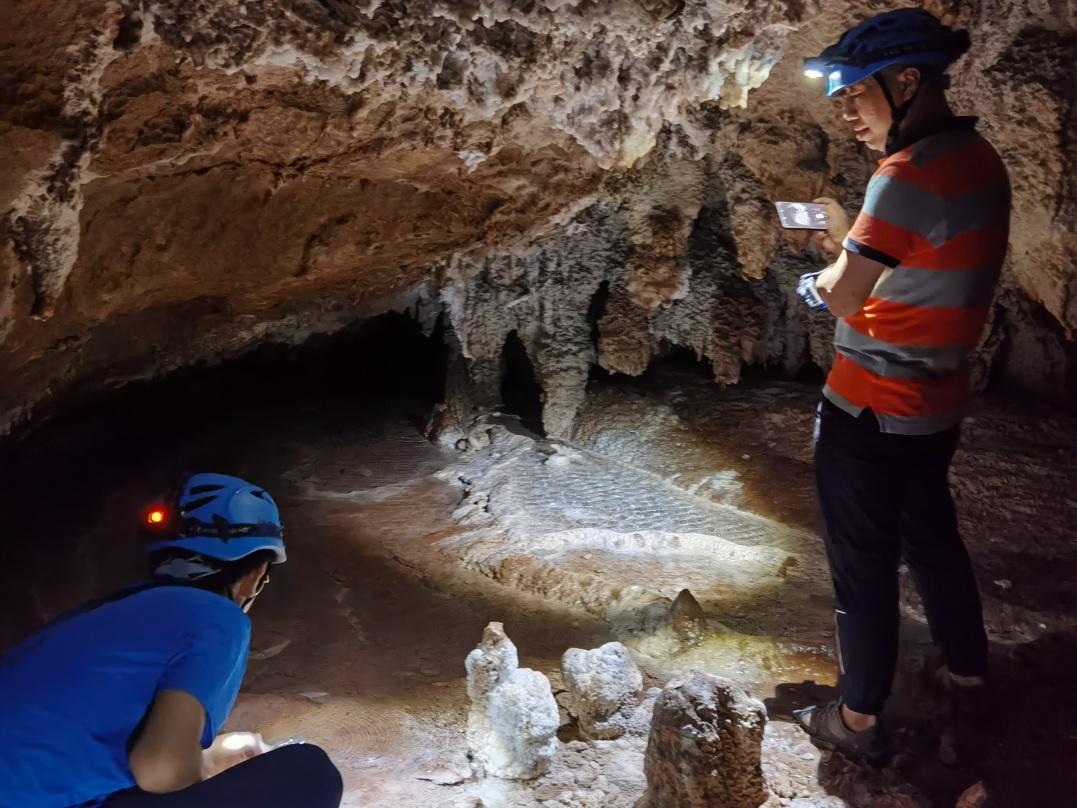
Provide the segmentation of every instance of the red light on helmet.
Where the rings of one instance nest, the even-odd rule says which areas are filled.
[[[168,516],[167,510],[162,507],[152,507],[147,512],[145,518],[145,524],[150,527],[161,527],[166,523]]]

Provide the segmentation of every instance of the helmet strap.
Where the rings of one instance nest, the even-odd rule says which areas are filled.
[[[892,117],[892,122],[888,132],[885,148],[885,154],[889,156],[902,149],[904,145],[901,141],[901,126],[917,96],[922,85],[922,80],[917,86],[912,97],[899,106],[895,102],[892,94],[883,77],[882,71],[874,73],[874,78],[880,86],[890,108]]]

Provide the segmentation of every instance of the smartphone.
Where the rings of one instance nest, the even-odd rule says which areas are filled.
[[[828,230],[828,222],[825,205],[816,203],[777,201],[775,205],[783,228],[789,229]]]

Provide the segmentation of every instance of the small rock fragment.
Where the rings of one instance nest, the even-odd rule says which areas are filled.
[[[465,753],[458,751],[442,752],[434,756],[427,762],[421,765],[415,779],[430,781],[440,785],[456,785],[462,783],[471,778],[472,770],[470,762]]]

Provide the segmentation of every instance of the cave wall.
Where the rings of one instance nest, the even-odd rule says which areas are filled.
[[[799,64],[861,16],[891,6],[884,2],[644,0],[473,0],[466,2],[363,0],[274,0],[268,3],[88,0],[11,0],[0,16],[0,433],[79,389],[105,386],[235,354],[263,340],[294,341],[421,298],[426,311],[444,309],[475,386],[495,390],[501,351],[509,332],[521,337],[544,390],[547,430],[566,435],[594,364],[619,373],[640,373],[665,343],[686,346],[709,361],[719,382],[735,383],[745,363],[767,364],[792,374],[807,361],[828,364],[830,319],[800,308],[791,292],[797,276],[820,263],[801,235],[780,232],[769,200],[834,195],[855,212],[874,159],[851,140],[830,106],[800,74]],[[1064,397],[1077,376],[1073,337],[1077,322],[1074,33],[1077,16],[1073,2],[925,2],[924,6],[971,30],[975,47],[956,68],[953,98],[960,112],[976,114],[1011,169],[1015,190],[1014,228],[1002,290],[979,364],[980,379]]]

